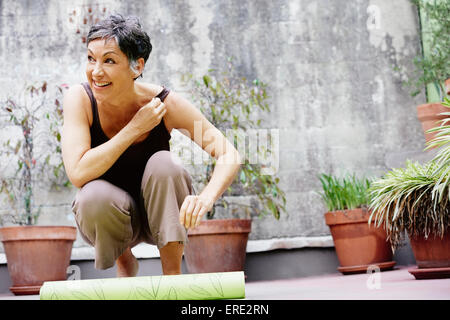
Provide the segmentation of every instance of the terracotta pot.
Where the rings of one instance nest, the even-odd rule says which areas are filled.
[[[325,215],[326,224],[329,226],[340,265],[337,270],[344,274],[361,273],[366,272],[370,266],[377,266],[382,270],[390,269],[396,264],[392,259],[393,256],[389,240],[387,242],[387,234],[383,227],[378,228],[372,223],[369,227],[368,220],[370,214],[367,210],[358,208],[358,209],[340,211],[328,212]]]
[[[434,138],[436,134],[435,132],[431,133],[426,133],[427,130],[437,127],[441,124],[440,120],[442,120],[447,117],[439,114],[450,110],[446,107],[439,103],[429,103],[427,104],[418,105],[417,110],[418,118],[422,125],[422,127],[425,137],[426,143]]]
[[[425,279],[448,278],[450,277],[450,233],[448,229],[442,239],[438,236],[430,235],[427,240],[423,235],[412,237],[410,239],[411,247],[413,251],[418,269],[412,269],[408,271],[418,279]]]
[[[189,230],[188,235],[188,242],[185,247],[184,255],[187,268],[189,273],[227,272],[244,270],[248,237],[251,230],[251,219],[226,219],[222,220],[203,220],[198,227]]]
[[[48,281],[67,280],[66,270],[70,263],[71,251],[77,232],[75,227],[67,226],[17,226],[0,228],[0,239],[3,243],[7,261],[8,270],[13,284],[10,289],[15,295],[32,294],[39,294],[39,291],[44,281]]]
[[[445,81],[445,86],[447,95],[450,95],[450,78]]]

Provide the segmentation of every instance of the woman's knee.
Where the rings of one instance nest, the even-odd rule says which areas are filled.
[[[162,150],[164,151],[159,151],[152,155],[148,161],[144,173],[144,177],[148,179],[151,176],[158,179],[164,179],[170,177],[182,177],[186,175],[186,171],[182,165],[181,160],[169,151]]]
[[[94,180],[84,185],[77,193],[73,209],[76,215],[83,215],[83,219],[92,219],[96,220],[105,216],[105,212],[108,212],[108,208],[112,206],[119,208],[123,207],[125,198],[120,189],[105,180]]]

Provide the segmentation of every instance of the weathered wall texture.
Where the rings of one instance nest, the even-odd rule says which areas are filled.
[[[1,59],[0,96],[5,96],[25,81],[45,80],[58,84],[72,84],[84,81],[86,50],[81,38],[88,30],[82,18],[97,17],[110,12],[138,15],[151,38],[154,48],[147,65],[143,80],[166,85],[181,92],[180,75],[187,71],[200,76],[210,68],[225,67],[227,57],[234,56],[240,73],[250,79],[259,78],[269,84],[270,104],[273,111],[266,119],[265,128],[279,129],[280,154],[279,173],[288,201],[288,213],[277,222],[271,217],[254,220],[252,239],[301,236],[317,236],[330,234],[323,218],[325,208],[317,194],[320,184],[317,175],[323,172],[337,174],[346,172],[377,177],[389,169],[389,158],[401,163],[407,156],[421,151],[425,144],[414,108],[424,100],[423,95],[413,99],[401,83],[405,76],[394,71],[394,66],[405,66],[411,71],[413,57],[420,51],[417,13],[408,0],[273,0],[258,0],[240,1],[234,0],[84,1],[22,1],[2,0],[0,4],[0,55]],[[69,204],[75,190],[61,194],[41,196],[47,203],[61,206],[47,207],[39,223],[74,224]]]

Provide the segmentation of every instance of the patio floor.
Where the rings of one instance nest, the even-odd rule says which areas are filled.
[[[343,275],[339,273],[314,277],[294,279],[279,280],[267,282],[255,282],[246,284],[246,298],[250,300],[256,299],[287,300],[450,300],[450,279],[416,280],[413,275],[408,272],[408,269],[416,268],[415,264],[414,266],[401,266],[389,271],[371,274],[366,274]]]
[[[343,275],[339,273],[312,277],[254,282],[245,283],[246,300],[450,300],[450,279],[417,280],[407,270],[417,266],[401,266],[389,271],[370,274]],[[0,295],[0,300],[39,300],[39,295],[23,296],[15,296],[11,294]]]

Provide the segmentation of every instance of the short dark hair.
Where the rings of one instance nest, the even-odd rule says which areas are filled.
[[[107,40],[111,39],[115,39],[120,49],[127,57],[130,63],[131,68],[133,69],[136,62],[139,58],[143,58],[146,63],[152,50],[152,46],[148,34],[143,30],[137,16],[130,16],[124,17],[119,14],[112,14],[91,27],[88,34],[86,43],[87,45],[92,41],[98,39],[103,39]]]

